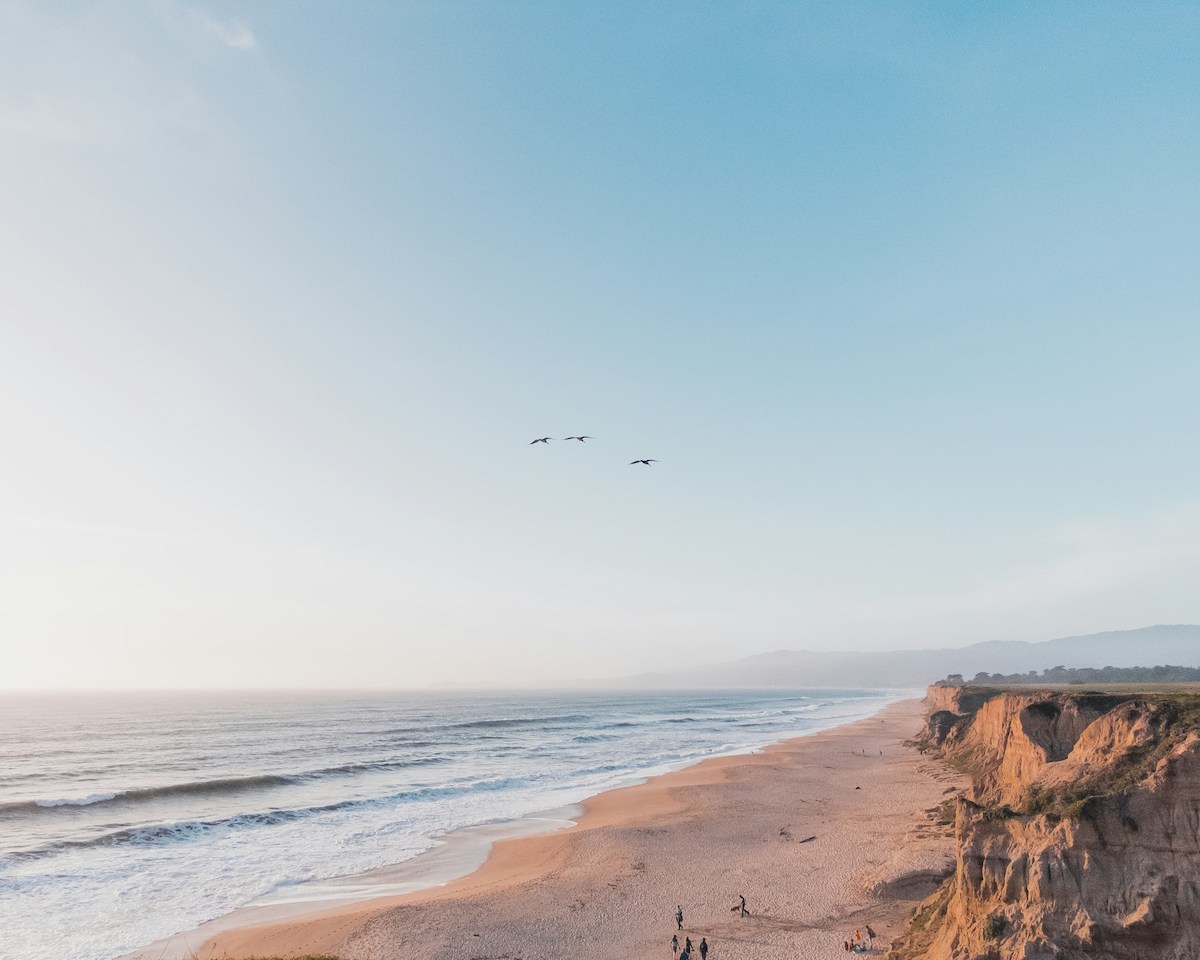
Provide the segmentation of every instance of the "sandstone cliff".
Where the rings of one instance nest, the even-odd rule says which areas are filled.
[[[972,787],[955,809],[956,860],[954,874],[919,910],[906,937],[892,948],[895,960],[1094,958],[1181,960],[1200,957],[1200,696],[1193,694],[1100,694],[937,687],[929,691],[930,718],[922,743],[971,777]]]

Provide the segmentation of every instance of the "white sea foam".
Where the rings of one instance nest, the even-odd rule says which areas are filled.
[[[39,799],[32,802],[37,806],[47,808],[61,806],[84,806],[111,800],[119,794],[114,793],[99,793],[86,796],[55,799]]]

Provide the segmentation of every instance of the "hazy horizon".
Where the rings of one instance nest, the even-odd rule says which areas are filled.
[[[0,250],[7,272],[0,292],[0,689],[424,689],[447,684],[540,687],[724,662],[777,649],[884,651],[1064,637],[1151,624],[1200,623],[1199,287],[1196,282],[1200,149],[1194,118],[1200,9],[1184,4],[969,7],[858,3],[737,6],[378,4],[115,2],[47,4],[0,3]]]

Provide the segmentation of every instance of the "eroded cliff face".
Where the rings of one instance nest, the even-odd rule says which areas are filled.
[[[892,957],[930,960],[1080,958],[1191,960],[1200,954],[1200,696],[1113,696],[1031,692],[1005,693],[933,688],[925,744],[971,776],[972,788],[955,810],[956,860],[954,876],[919,910],[907,937],[893,948]]]

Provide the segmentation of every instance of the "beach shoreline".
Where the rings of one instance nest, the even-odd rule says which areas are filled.
[[[839,940],[831,927],[868,912],[872,926],[887,937],[948,866],[949,838],[931,824],[928,810],[957,785],[953,776],[903,744],[917,731],[925,710],[917,699],[892,704],[869,718],[776,743],[753,753],[717,757],[588,799],[577,822],[554,832],[497,840],[480,868],[441,885],[314,910],[311,901],[286,914],[241,912],[128,955],[139,960],[195,954],[199,958],[326,952],[366,960],[396,956],[396,942],[404,943],[404,957],[499,956],[556,957],[595,942],[622,943],[627,955],[652,955],[671,938],[662,913],[686,900],[688,922],[703,920],[715,947],[741,933],[715,904],[736,897],[733,878],[722,885],[705,863],[740,876],[752,909],[747,928],[769,933],[758,946],[759,955],[819,956]],[[810,874],[820,895],[796,904],[765,880],[772,873],[790,887],[789,871]]]

